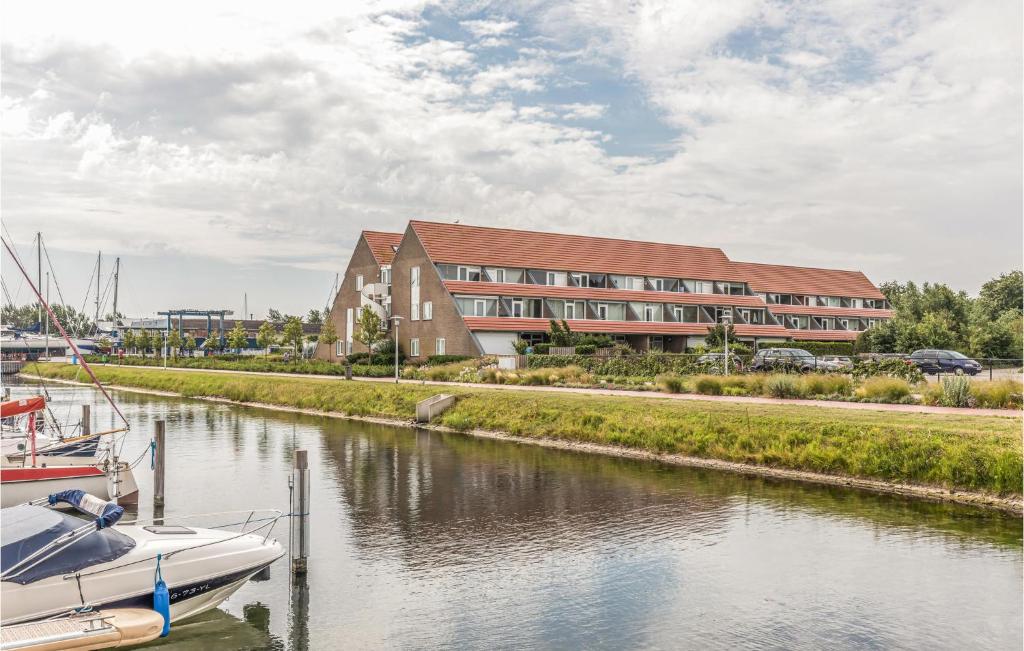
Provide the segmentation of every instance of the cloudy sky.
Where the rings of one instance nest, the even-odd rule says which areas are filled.
[[[323,304],[361,229],[397,230],[417,218],[719,246],[733,259],[863,269],[874,282],[896,279],[936,280],[974,292],[986,279],[1022,264],[1021,3],[1017,0],[757,2],[647,1],[408,3],[203,2],[5,3],[2,24],[2,221],[28,260],[33,232],[42,230],[66,297],[81,304],[97,250],[105,252],[104,275],[117,254],[123,259],[122,310],[138,316],[171,306],[242,307],[243,292],[258,317],[270,306],[295,313]],[[15,300],[28,300],[5,260],[4,283]]]

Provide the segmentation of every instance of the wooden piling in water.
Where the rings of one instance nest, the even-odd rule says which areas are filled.
[[[293,574],[306,574],[309,551],[309,530],[310,526],[309,507],[309,479],[308,452],[304,450],[294,450],[293,485],[290,524],[290,546],[291,566]]]
[[[163,506],[165,502],[164,492],[165,488],[165,420],[157,420],[155,423],[155,429],[154,438],[155,442],[154,459],[154,506]]]
[[[82,404],[81,431],[81,435],[86,436],[91,434],[91,407],[87,404]]]

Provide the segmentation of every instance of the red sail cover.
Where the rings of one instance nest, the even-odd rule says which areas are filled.
[[[44,396],[34,396],[36,397],[26,398],[0,403],[0,417],[4,418],[44,410],[46,402]]]

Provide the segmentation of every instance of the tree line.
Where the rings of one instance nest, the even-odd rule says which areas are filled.
[[[1020,270],[1015,270],[988,281],[982,287],[977,297],[972,298],[963,291],[956,291],[943,284],[925,283],[919,286],[913,282],[888,282],[879,287],[892,305],[893,316],[890,320],[877,324],[859,335],[854,348],[856,352],[907,353],[920,349],[950,349],[981,358],[1017,359],[1021,357],[1024,344],[1024,276]]]

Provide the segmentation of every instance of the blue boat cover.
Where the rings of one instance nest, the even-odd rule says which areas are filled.
[[[111,526],[117,522],[124,513],[124,508],[112,502],[102,500],[79,489],[71,489],[48,495],[48,502],[51,506],[59,502],[64,502],[73,506],[83,513],[97,516],[95,528],[100,529]]]
[[[3,509],[0,515],[0,573],[4,573],[22,560],[64,534],[88,524],[85,520],[40,506],[21,505]],[[51,576],[73,573],[85,568],[114,560],[129,552],[136,545],[133,539],[113,529],[99,529],[83,537],[30,568],[4,580],[25,585]]]

